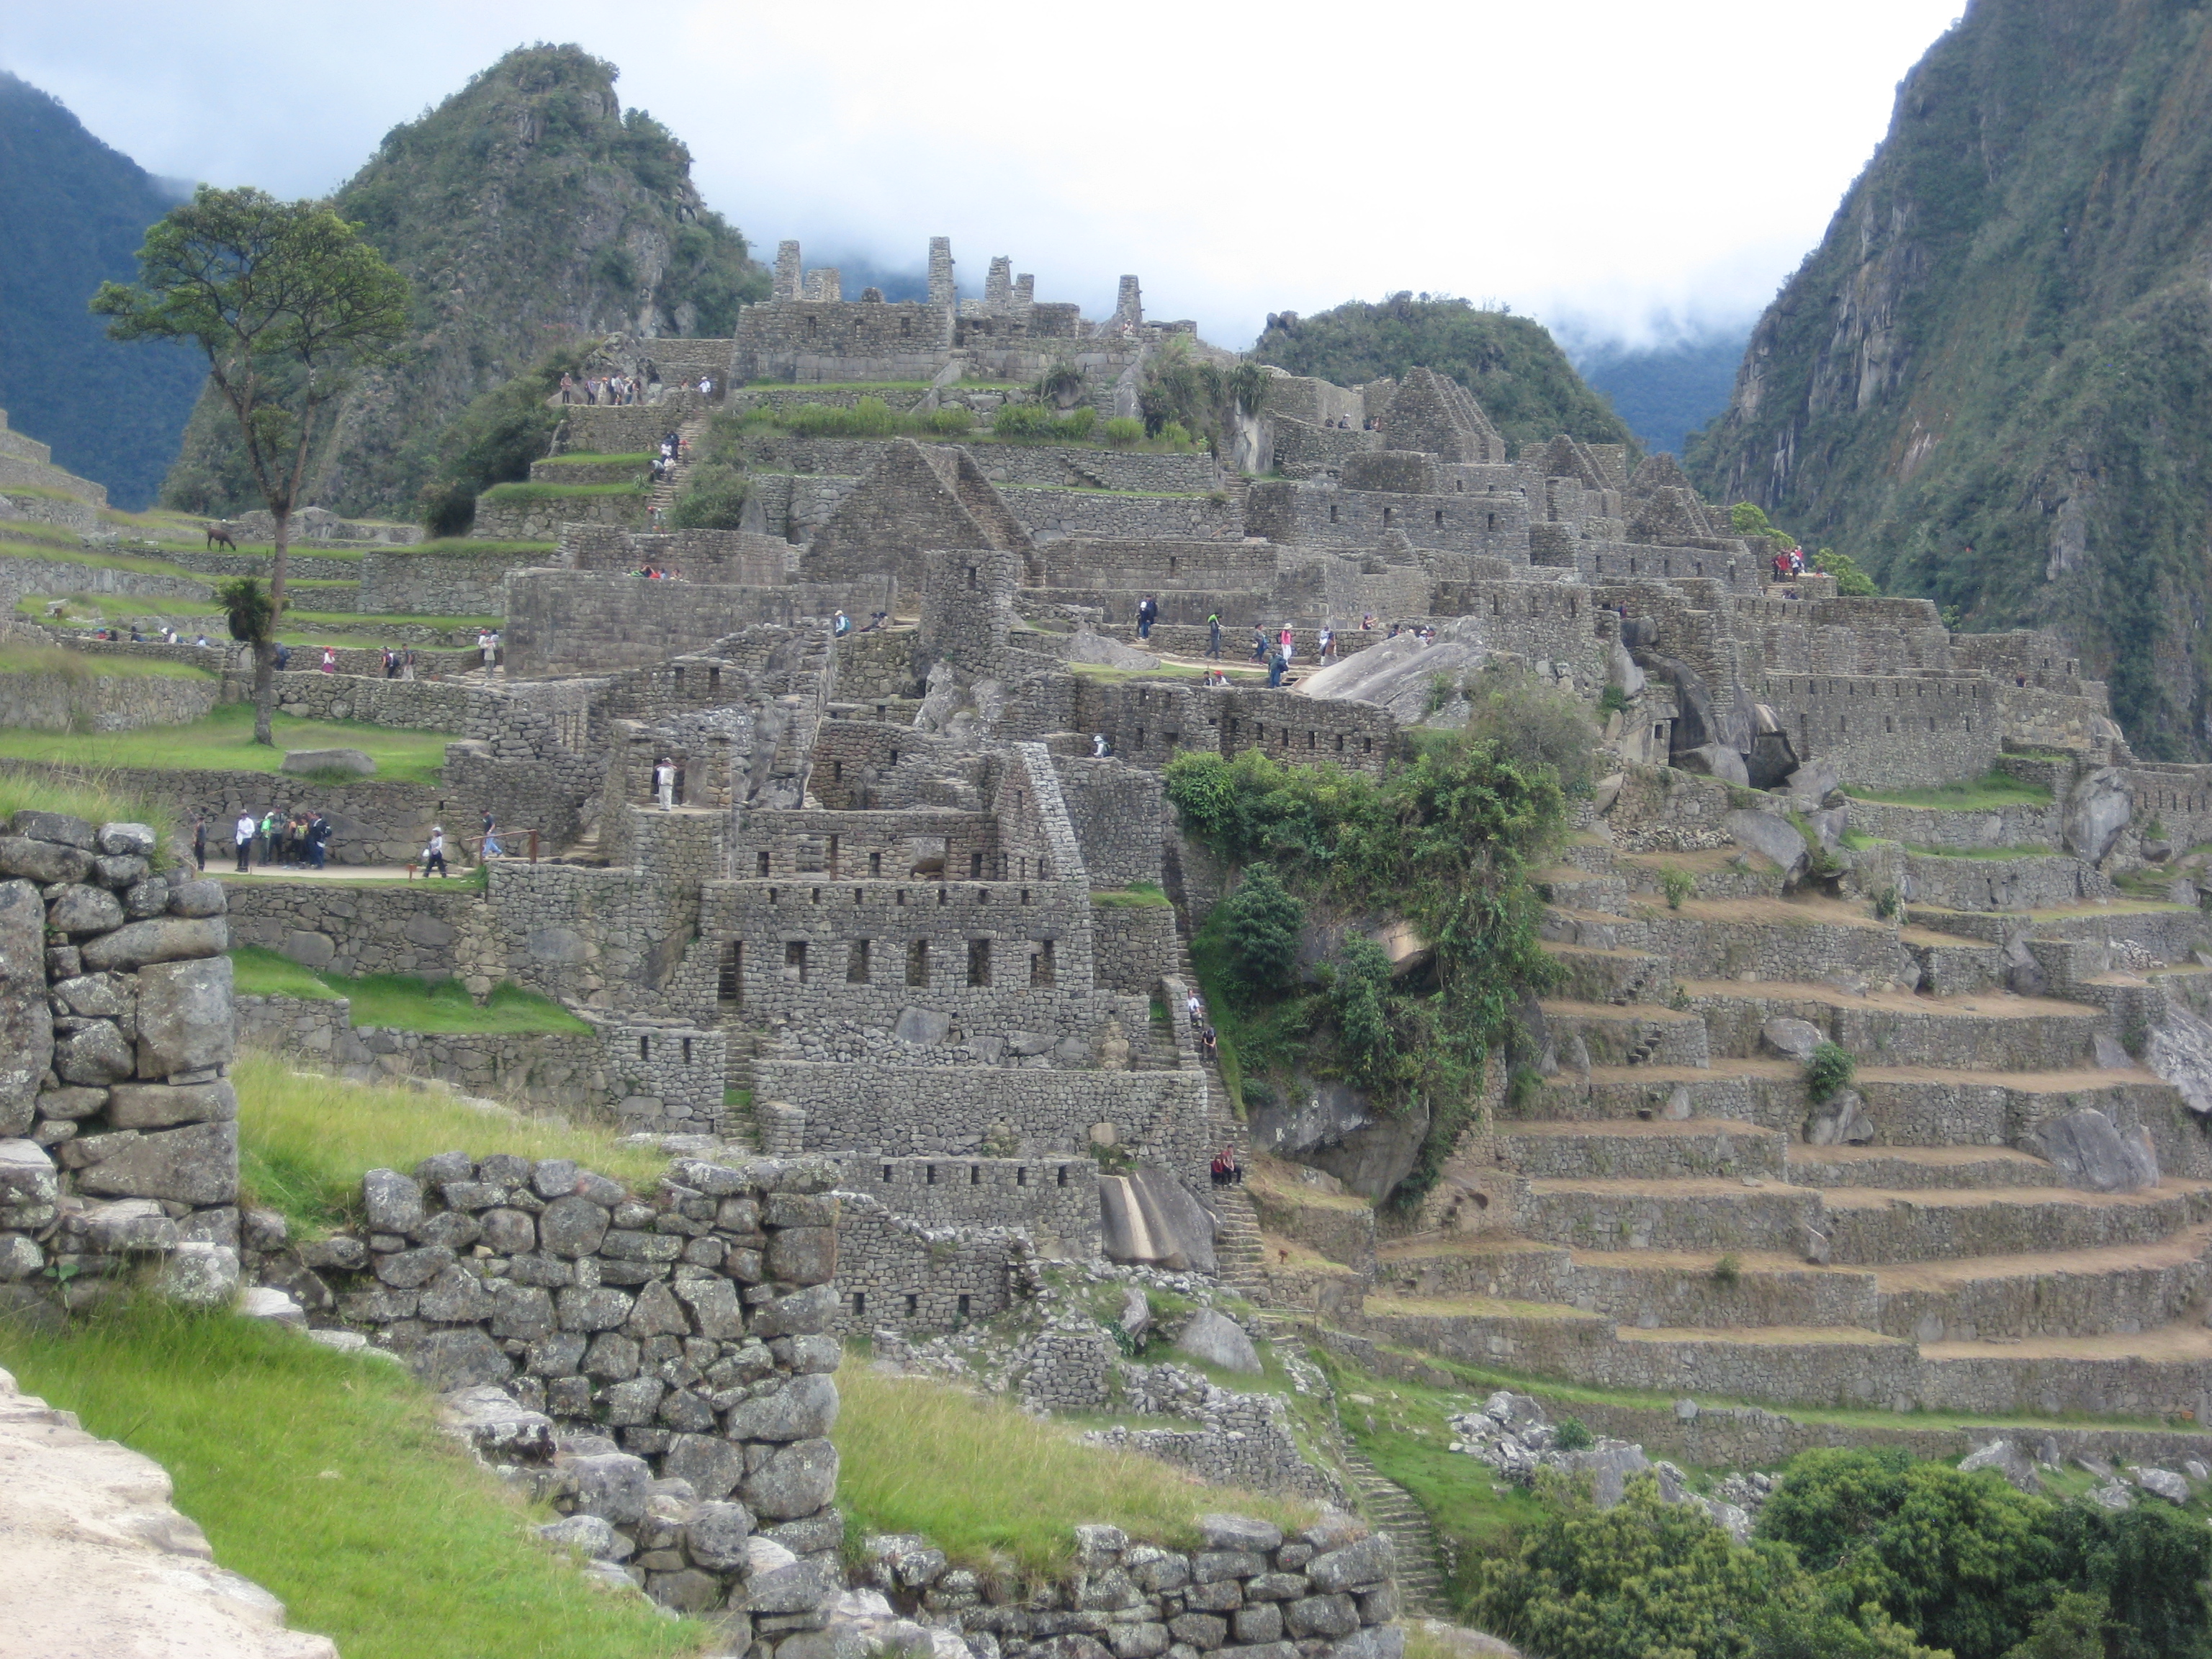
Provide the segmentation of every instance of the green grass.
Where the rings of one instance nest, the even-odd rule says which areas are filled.
[[[1035,1577],[1064,1577],[1073,1571],[1073,1527],[1094,1521],[1116,1525],[1139,1539],[1182,1550],[1196,1547],[1199,1514],[1227,1510],[1269,1519],[1289,1528],[1309,1523],[1314,1508],[1294,1499],[1200,1485],[1149,1457],[1083,1445],[1069,1426],[1030,1416],[1011,1402],[922,1379],[885,1376],[865,1364],[848,1364],[837,1374],[842,1410],[833,1437],[842,1456],[838,1498],[852,1537],[875,1532],[923,1532],[957,1565],[984,1569],[1010,1565]]]
[[[543,459],[534,465],[554,467],[593,465],[632,465],[641,467],[649,465],[654,458],[648,451],[630,453],[568,453]]]
[[[252,743],[253,709],[246,702],[221,706],[198,722],[137,732],[79,735],[0,729],[0,757],[96,768],[277,772],[287,749],[358,748],[375,759],[379,781],[435,782],[451,734],[385,727],[354,722],[316,721],[278,714],[273,721],[274,748]],[[308,780],[285,787],[292,795],[311,790]]]
[[[437,1091],[353,1083],[327,1075],[301,1073],[266,1053],[249,1048],[242,1052],[232,1073],[240,1103],[241,1182],[250,1201],[279,1210],[298,1227],[318,1231],[361,1220],[360,1178],[370,1168],[408,1170],[435,1152],[464,1149],[476,1157],[508,1152],[533,1158],[567,1158],[643,1191],[665,1170],[667,1158],[651,1150],[616,1145],[613,1129],[572,1125],[560,1118],[489,1112]]]
[[[1162,908],[1170,906],[1171,902],[1160,886],[1155,883],[1139,882],[1123,889],[1094,890],[1091,894],[1092,904],[1109,908]]]
[[[588,1033],[593,1029],[552,1000],[509,983],[495,987],[483,1006],[476,1006],[459,980],[428,981],[407,975],[347,975],[316,972],[263,947],[242,946],[232,951],[236,989],[246,994],[350,1000],[355,1025],[388,1026],[425,1032],[505,1034]]]
[[[0,554],[37,558],[40,560],[131,570],[143,574],[171,575],[195,581],[205,581],[204,576],[165,561],[141,556],[88,550],[77,546],[78,532],[57,526],[38,526],[19,522],[8,525],[9,532],[58,531],[68,546],[16,546],[0,540]]]
[[[2052,799],[2050,789],[1994,769],[1979,779],[1921,788],[1877,788],[1850,784],[1844,786],[1848,797],[1875,803],[1957,811],[1984,811],[2011,806],[2048,805]]]
[[[152,826],[163,843],[175,830],[173,815],[166,806],[139,797],[131,789],[128,777],[112,774],[95,775],[73,785],[60,785],[0,769],[0,818],[24,810],[50,811],[78,817],[96,825],[112,822],[134,822]]]
[[[1916,855],[1989,860],[2007,860],[2022,858],[2055,855],[2056,848],[2045,844],[2025,844],[1986,848],[1958,848],[1904,843],[1905,851]]]
[[[514,540],[467,538],[444,538],[380,550],[404,555],[508,554],[556,551],[557,543],[548,541]],[[571,487],[556,487],[554,494],[576,493]],[[529,489],[526,484],[496,485],[495,489]],[[618,484],[604,488],[618,491],[631,488]]]
[[[706,1634],[696,1622],[668,1620],[641,1601],[596,1590],[567,1558],[529,1536],[529,1525],[543,1519],[439,1429],[433,1397],[398,1365],[337,1354],[271,1324],[222,1315],[190,1314],[138,1302],[56,1334],[0,1326],[0,1356],[27,1390],[79,1415],[88,1431],[120,1441],[158,1461],[174,1481],[176,1506],[205,1528],[219,1563],[260,1583],[285,1602],[293,1627],[331,1636],[347,1659],[415,1659],[432,1652],[483,1659],[644,1659],[696,1653]]]
[[[532,482],[509,482],[494,485],[483,494],[483,500],[495,504],[562,500],[580,497],[605,497],[623,496],[641,498],[650,492],[643,483],[588,484],[551,483]]]
[[[159,678],[211,680],[216,677],[211,670],[190,664],[121,654],[89,654],[59,646],[44,646],[24,643],[0,643],[0,672],[55,676],[79,682],[97,678]]]

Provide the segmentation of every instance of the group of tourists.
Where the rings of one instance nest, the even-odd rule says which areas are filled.
[[[477,644],[482,668],[488,671],[501,662],[501,642],[500,633],[495,629],[480,629]]]
[[[388,680],[395,679],[410,681],[416,679],[417,659],[416,651],[412,647],[396,648],[386,647],[382,651],[382,677]],[[335,663],[335,653],[326,649],[325,657],[331,664]]]
[[[657,485],[672,477],[677,468],[689,459],[689,446],[679,432],[672,429],[662,435],[650,467],[650,481]]]
[[[1323,421],[1324,428],[1352,429],[1349,417],[1341,416],[1333,422]],[[1380,422],[1371,416],[1364,421],[1359,429],[1372,432],[1380,430]]]
[[[139,643],[156,642],[174,645],[185,643],[184,638],[173,628],[165,627],[158,630],[158,637],[150,640],[139,626],[134,624],[128,636],[130,642]],[[124,636],[119,629],[112,627],[105,627],[93,631],[91,637],[95,640],[113,642],[122,642]],[[203,633],[191,642],[198,647],[206,648],[210,645],[207,638]]]
[[[648,580],[684,580],[677,572],[652,564],[647,564],[636,568],[629,573],[634,577]]]
[[[319,811],[271,809],[257,820],[249,811],[242,811],[233,829],[237,873],[247,873],[255,861],[264,868],[271,866],[320,870],[325,866],[327,844],[334,830],[329,818]],[[194,854],[199,867],[205,869],[205,822],[195,821]]]
[[[1802,546],[1793,544],[1789,549],[1777,551],[1771,562],[1775,580],[1786,581],[1803,574],[1807,568],[1807,561]]]
[[[647,390],[647,383],[634,376],[622,374],[587,377],[580,381],[564,372],[559,384],[560,401],[563,404],[581,404],[590,405],[630,405],[645,399]]]

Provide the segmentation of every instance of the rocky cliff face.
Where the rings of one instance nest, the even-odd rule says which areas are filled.
[[[621,108],[614,67],[572,46],[535,46],[511,52],[433,112],[393,129],[336,204],[411,283],[416,337],[398,365],[366,379],[347,402],[321,458],[313,501],[347,514],[410,517],[443,426],[474,396],[501,384],[549,349],[617,329],[652,336],[732,334],[739,304],[766,294],[766,275],[750,262],[743,236],[703,205],[690,179],[690,152],[650,115]],[[198,512],[256,506],[236,462],[227,411],[203,398],[163,493],[169,502]]]
[[[1978,0],[1902,82],[1889,133],[1814,250],[1754,329],[1727,413],[1691,443],[1689,471],[1708,495],[1757,501],[1812,545],[1829,544],[1859,556],[1889,588],[1957,606],[1970,629],[2052,623],[2077,646],[2089,672],[2111,679],[2115,709],[2140,750],[2166,759],[2212,757],[2206,690],[2212,666],[2202,626],[2212,588],[2206,554],[2212,453],[2212,40],[2206,9],[2191,0],[2146,0],[2087,8],[2057,0]]]

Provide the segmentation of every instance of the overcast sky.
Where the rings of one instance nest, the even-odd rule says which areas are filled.
[[[868,0],[665,0],[635,6],[550,1],[110,0],[93,9],[40,0],[0,0],[0,64],[61,98],[94,132],[158,174],[308,195],[342,183],[389,128],[443,99],[508,47],[531,40],[573,40],[620,65],[624,102],[651,110],[690,143],[702,193],[771,258],[778,238],[801,237],[811,265],[845,252],[918,267],[930,234],[950,234],[966,289],[998,252],[1037,276],[1038,295],[1110,312],[1118,274],[1140,274],[1149,315],[1194,317],[1218,343],[1246,345],[1271,309],[1309,312],[1406,288],[1505,302],[1558,325],[1637,338],[1674,320],[1735,319],[1761,307],[1813,243],[1887,126],[1895,83],[1960,10],[1964,0],[1678,0],[1676,4],[1411,0],[1392,6],[1178,3],[924,6]]]

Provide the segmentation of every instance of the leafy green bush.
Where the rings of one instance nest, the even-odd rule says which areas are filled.
[[[1224,924],[1231,960],[1243,989],[1249,995],[1266,995],[1286,988],[1296,967],[1300,935],[1304,921],[1304,907],[1265,865],[1249,869],[1236,891],[1223,902]]]
[[[1813,557],[1814,568],[1836,577],[1838,593],[1842,596],[1869,597],[1879,596],[1879,588],[1870,575],[1850,556],[1823,548]]]
[[[1595,1437],[1591,1431],[1578,1419],[1571,1415],[1561,1419],[1556,1426],[1554,1447],[1560,1451],[1571,1452],[1588,1449],[1595,1444]]]
[[[1883,920],[1893,920],[1901,913],[1902,899],[1899,889],[1893,885],[1886,885],[1873,895],[1873,906],[1877,917]]]
[[[1661,880],[1663,895],[1669,908],[1679,910],[1685,901],[1695,894],[1696,880],[1689,872],[1676,868],[1669,868],[1662,872]]]
[[[1102,431],[1108,444],[1117,446],[1125,446],[1140,441],[1146,435],[1144,422],[1139,419],[1131,416],[1116,416],[1107,421]]]
[[[1607,684],[1601,691],[1598,704],[1598,714],[1601,720],[1614,713],[1625,711],[1631,706],[1631,700],[1624,690],[1618,685]]]
[[[728,465],[708,464],[696,468],[683,493],[677,498],[667,515],[668,527],[678,529],[693,528],[738,530],[750,489],[743,473]]]
[[[1328,993],[1340,1047],[1356,1081],[1386,1082],[1393,1057],[1393,1034],[1389,1014],[1388,996],[1393,975],[1389,955],[1370,939],[1356,936],[1346,940],[1335,963]]]
[[[1806,1082],[1814,1102],[1825,1101],[1851,1086],[1856,1076],[1856,1060],[1850,1052],[1833,1042],[1824,1041],[1816,1046],[1806,1064]]]
[[[1716,1261],[1711,1275],[1714,1282],[1723,1288],[1733,1289],[1740,1284],[1741,1270],[1740,1259],[1732,1253],[1723,1255]]]
[[[586,349],[580,343],[556,349],[504,384],[471,400],[425,449],[424,459],[410,464],[429,470],[417,496],[417,514],[428,533],[435,538],[464,535],[474,520],[476,498],[495,484],[527,480],[532,461],[544,458],[562,416],[559,406],[549,404],[563,374],[582,376]]]
[[[1005,441],[1051,442],[1085,442],[1091,438],[1097,422],[1097,410],[1086,404],[1061,416],[1044,404],[1002,404],[992,419],[993,435]]]
[[[1495,744],[1501,755],[1530,770],[1548,768],[1569,799],[1585,799],[1594,788],[1595,746],[1601,738],[1584,704],[1523,668],[1492,664],[1462,689],[1472,704],[1467,734]]]

